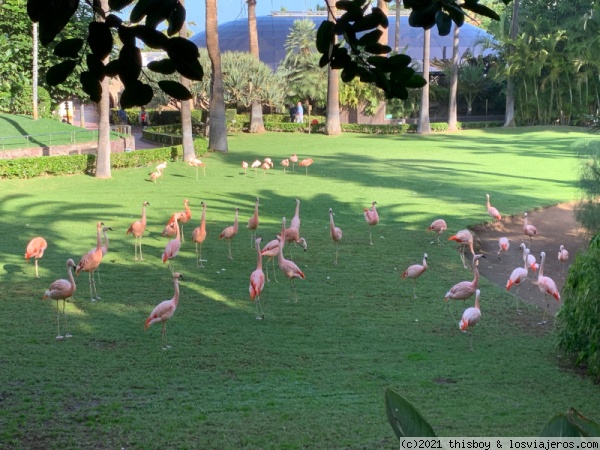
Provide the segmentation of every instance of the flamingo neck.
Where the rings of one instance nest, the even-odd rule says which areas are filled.
[[[538,282],[543,276],[543,272],[545,260],[545,256],[547,255],[543,255],[541,259],[541,261],[538,274]]]
[[[201,217],[201,221],[200,226],[202,230],[205,230],[206,224],[205,220],[206,212],[206,206],[204,206],[203,209]]]
[[[179,240],[180,240],[180,230],[178,225],[178,221],[177,217],[175,217],[175,221],[176,235],[176,239]]]
[[[141,222],[144,227],[146,226],[146,207],[147,206],[143,205],[142,210],[142,215]]]
[[[175,305],[179,304],[178,303],[180,290],[179,292],[179,283],[178,278],[175,278],[174,285],[175,291],[174,296],[172,300]]]
[[[476,294],[475,307],[476,309],[480,310],[480,297],[477,295]]]
[[[103,230],[103,234],[105,243],[105,246],[103,246],[103,249],[105,249],[105,251],[108,251],[109,243],[107,235],[106,230]]]
[[[427,269],[427,258],[423,258],[423,262],[422,265],[424,269]]]
[[[257,251],[257,256],[258,260],[257,261],[257,270],[262,270],[262,257],[261,252],[260,245],[256,245]]]
[[[102,248],[102,243],[101,230],[101,226],[98,226],[97,229],[97,250],[101,250]]]
[[[330,227],[332,234],[334,231],[335,227],[333,218],[333,214],[331,212],[330,214]]]
[[[476,266],[474,268],[474,276],[473,285],[476,287],[478,284],[479,276],[479,272]]]
[[[73,275],[72,266],[70,265],[67,266],[69,279],[70,281],[71,287],[73,291],[74,292],[76,288],[75,280]]]

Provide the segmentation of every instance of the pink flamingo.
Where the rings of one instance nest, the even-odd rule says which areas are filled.
[[[266,272],[267,281],[270,282],[268,275],[268,265],[269,261],[273,261],[272,266],[273,264],[273,272],[276,283],[277,281],[275,267],[275,262],[274,257],[278,256],[279,250],[279,239],[275,239],[265,244],[261,252],[261,256],[266,256],[269,258],[266,263],[267,273]]]
[[[416,292],[416,282],[417,278],[421,276],[428,268],[427,263],[428,255],[424,252],[422,265],[418,264],[411,265],[405,270],[401,276],[402,279],[409,278],[413,279],[413,289],[414,299],[418,299]]]
[[[528,214],[524,213],[523,233],[528,236],[531,240],[534,235],[535,237],[538,233],[536,227],[528,223]]]
[[[489,194],[486,194],[486,203],[488,214],[489,216],[493,218],[497,221],[501,221],[501,216],[498,210],[494,207],[490,205],[490,198]]]
[[[297,163],[299,159],[297,155],[295,153],[291,155],[289,159],[293,166],[293,172],[295,172],[295,163]]]
[[[438,245],[441,245],[440,239],[439,239],[441,234],[447,229],[447,225],[444,219],[437,219],[436,221],[435,219],[427,229],[427,231],[431,231],[436,233],[437,235],[437,239]]]
[[[225,228],[220,234],[219,239],[226,239],[228,243],[228,258],[232,260],[233,259],[231,251],[231,240],[237,235],[238,231],[238,214],[239,208],[235,208],[235,213],[234,224]]]
[[[293,261],[288,260],[283,257],[283,248],[285,244],[284,232],[286,221],[285,217],[283,217],[282,224],[282,231],[277,237],[279,244],[278,258],[279,268],[290,281],[290,293],[293,291],[295,295],[295,302],[297,302],[297,292],[295,284],[295,279],[298,278],[305,279],[305,275]]]
[[[286,168],[290,167],[289,166],[290,160],[288,159],[283,159],[280,164],[283,166],[284,170],[284,176],[286,173]]]
[[[258,213],[259,203],[259,199],[260,198],[256,197],[254,212],[253,216],[249,219],[247,227],[250,231],[251,245],[252,249],[256,241],[256,231],[259,224],[259,217]]]
[[[520,286],[526,280],[528,275],[528,270],[527,257],[531,251],[522,243],[520,247],[523,251],[523,255],[524,267],[519,267],[514,269],[511,274],[507,282],[506,287],[507,292],[514,286]],[[517,296],[516,299],[517,313],[520,314],[519,309],[519,299]]]
[[[508,238],[504,237],[500,237],[498,242],[499,248],[498,253],[497,251],[498,258],[502,261],[500,254],[503,252],[507,252],[510,247],[510,244]]]
[[[295,213],[290,222],[290,228],[295,228],[299,230],[301,221],[300,220],[299,214],[300,206],[300,200],[296,198],[295,202],[296,201]]]
[[[167,161],[164,161],[156,166],[156,170],[161,172],[167,168]]]
[[[249,166],[247,162],[246,161],[242,161],[242,165],[241,163],[242,168],[244,171],[244,175],[247,175],[247,169]]]
[[[150,173],[150,180],[156,183],[156,180],[162,176],[162,171],[160,170],[155,170],[155,171]]]
[[[175,215],[178,214],[178,222],[181,226],[181,241],[185,242],[183,227],[183,225],[191,220],[192,215],[191,210],[189,206],[189,200],[185,198],[183,202],[184,204],[185,210],[178,213],[174,213],[170,218],[162,234],[164,236],[172,236],[174,230],[172,225],[175,221]]]
[[[143,260],[141,241],[146,228],[146,208],[150,203],[144,200],[142,207],[142,215],[141,219],[134,222],[130,226],[126,231],[126,235],[132,234],[134,237],[134,257],[136,261],[138,260],[137,251],[139,245],[140,260]]]
[[[164,265],[169,260],[168,266],[172,273],[174,272],[172,265],[172,260],[177,256],[180,249],[181,243],[180,237],[181,236],[178,224],[180,213],[175,213],[174,218],[174,225],[176,232],[176,237],[168,242],[163,253],[161,258]]]
[[[468,308],[464,311],[460,322],[459,323],[459,329],[463,332],[469,332],[469,340],[470,350],[473,351],[472,340],[472,333],[471,329],[479,323],[481,317],[480,304],[480,291],[478,288],[475,293],[475,306]]]
[[[474,295],[478,287],[479,273],[477,267],[479,259],[484,258],[486,255],[478,254],[473,256],[473,265],[474,279],[471,281],[463,281],[456,284],[446,293],[445,297],[445,301],[448,301],[449,299],[456,300],[462,300],[464,301]]]
[[[333,217],[334,215],[332,208],[329,208],[330,226],[330,235],[334,243],[336,248],[334,264],[337,264],[338,260],[338,251],[339,243],[343,236],[342,230],[335,226]]]
[[[284,230],[284,238],[286,243],[293,243],[297,245],[302,245],[304,251],[307,251],[307,243],[305,239],[299,235],[299,229],[291,227]],[[291,245],[290,248],[290,258],[292,257],[291,252]]]
[[[558,260],[563,264],[561,268],[561,273],[565,272],[564,271],[564,263],[568,262],[569,257],[569,253],[567,249],[565,249],[564,245],[560,245],[558,255]]]
[[[173,315],[178,305],[180,293],[179,284],[179,278],[183,279],[183,275],[178,272],[173,273],[174,289],[175,290],[174,295],[170,300],[165,300],[157,305],[150,314],[145,322],[144,329],[146,330],[155,323],[162,323],[161,340],[163,351],[172,347],[168,345],[166,333],[166,323]]]
[[[464,268],[467,269],[465,258],[465,248],[468,247],[474,258],[475,255],[473,247],[473,236],[469,230],[465,229],[459,231],[454,235],[448,238],[448,240],[455,241],[459,243],[459,254],[463,263]]]
[[[97,244],[96,248],[83,255],[76,267],[76,273],[78,276],[81,271],[88,272],[89,276],[89,280],[91,301],[95,301],[101,299],[97,292],[93,275],[94,271],[99,267],[103,257],[101,233],[104,222],[97,222]]]
[[[267,172],[272,166],[272,165],[266,162],[263,162],[261,165],[262,170],[263,168],[264,176],[266,177]]]
[[[195,158],[191,158],[188,162],[188,165],[192,166],[196,168],[196,180],[198,180],[198,167],[202,167],[203,169],[203,174],[205,177],[205,164],[199,159]]]
[[[28,263],[31,257],[33,257],[35,262],[35,274],[36,278],[39,278],[38,267],[38,259],[42,258],[43,254],[47,247],[47,243],[45,239],[38,236],[31,239],[26,248],[26,251],[24,256]]]
[[[548,295],[549,295],[555,298],[557,302],[560,302],[560,294],[557,289],[555,282],[550,278],[543,275],[544,264],[546,255],[545,252],[541,252],[540,257],[541,257],[541,261],[538,274],[538,280],[533,282],[533,284],[537,285],[542,293],[544,294],[544,298],[546,302],[546,307],[542,321],[538,324],[544,324],[547,322],[548,308],[549,308]]]
[[[199,226],[193,230],[192,237],[192,241],[196,243],[197,267],[204,267],[203,262],[204,260],[201,259],[201,250],[202,244],[206,237],[206,206],[207,206],[205,202],[201,202],[202,208],[201,221]],[[198,244],[200,244],[200,251],[198,245]]]
[[[265,276],[262,269],[262,259],[260,245],[262,238],[258,237],[255,241],[255,247],[257,250],[257,268],[252,273],[250,277],[249,293],[251,300],[255,301],[257,314],[256,319],[260,320],[264,319],[264,315],[260,301],[260,296],[264,287],[265,281]]]
[[[262,166],[262,164],[260,160],[255,160],[251,165],[251,169],[252,167],[255,171],[255,177],[257,174],[257,169]]]
[[[76,286],[72,271],[72,267],[76,267],[74,261],[68,258],[67,262],[68,280],[64,279],[59,279],[54,281],[44,295],[43,299],[55,299],[57,303],[57,321],[58,333],[55,339],[69,338],[73,336],[67,332],[64,337],[60,333],[60,312],[58,304],[58,300],[63,300],[63,315],[65,323],[65,328],[67,331],[67,320],[65,312],[65,306],[66,300],[72,296],[76,290]]]
[[[379,217],[376,208],[377,201],[373,201],[370,209],[364,207],[364,216],[366,221],[369,226],[370,245],[373,245],[371,227],[377,225],[379,221]]]
[[[306,158],[299,163],[299,166],[307,168],[306,169],[306,175],[308,175],[308,167],[313,164],[313,159],[311,158]]]
[[[108,251],[109,247],[109,242],[107,234],[107,231],[112,231],[114,230],[110,227],[106,227],[106,226],[102,228],[102,233],[104,238],[104,242],[102,246],[102,256],[104,257]],[[98,282],[100,282],[100,273],[99,269],[100,268],[96,269],[95,274],[97,274],[98,278]]]

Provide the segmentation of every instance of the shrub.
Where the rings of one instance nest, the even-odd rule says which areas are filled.
[[[576,142],[575,147],[581,160],[579,186],[582,192],[584,198],[577,206],[575,212],[577,220],[587,229],[593,233],[600,233],[600,205],[597,200],[600,195],[600,144],[598,141],[586,140]]]
[[[574,359],[574,364],[586,368],[589,375],[593,377],[596,382],[600,382],[600,323],[598,319],[600,315],[600,233],[592,239],[587,252],[577,255],[575,260],[571,266],[562,293],[564,303],[557,316],[558,336],[558,347]]]

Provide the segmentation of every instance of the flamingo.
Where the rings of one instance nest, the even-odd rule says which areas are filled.
[[[296,198],[296,204],[294,216],[292,218],[290,222],[290,226],[291,228],[295,228],[299,230],[300,226],[300,219],[299,215],[300,205],[300,200]]]
[[[266,157],[268,158],[264,158],[263,163],[264,164],[268,164],[270,168],[273,168],[274,164],[271,159],[271,158]]]
[[[260,320],[264,319],[264,313],[262,312],[262,308],[260,304],[260,296],[264,287],[265,281],[265,276],[262,269],[262,259],[260,245],[262,238],[259,237],[255,239],[255,247],[257,250],[257,268],[251,273],[250,280],[249,291],[251,300],[255,301],[257,314],[256,319]]]
[[[66,299],[71,298],[76,290],[76,286],[72,271],[72,268],[76,266],[73,259],[68,259],[66,262],[69,280],[63,279],[58,279],[53,282],[45,293],[43,299],[55,299],[57,303],[57,323],[58,333],[55,339],[69,338],[73,336],[67,332],[64,336],[60,334],[60,312],[58,304],[58,300],[63,300],[63,313],[65,324],[65,329],[68,330],[67,325],[67,321],[65,311],[65,307]]]
[[[288,159],[283,159],[280,164],[283,166],[284,170],[284,176],[286,173],[286,168],[290,167],[289,166],[290,160]]]
[[[296,245],[301,244],[305,251],[307,251],[307,243],[305,239],[299,235],[299,229],[291,227],[285,229],[283,233],[284,233],[284,238],[286,243],[295,243]],[[290,249],[290,259],[291,257],[291,246]]]
[[[262,164],[260,160],[255,160],[251,165],[251,169],[252,167],[255,171],[255,177],[257,173],[257,169],[262,166]]]
[[[500,237],[498,242],[499,248],[498,252],[497,253],[498,257],[502,262],[500,255],[502,252],[506,252],[510,248],[510,244],[508,238],[504,237]]]
[[[543,318],[539,325],[545,324],[547,322],[548,308],[549,308],[548,295],[549,295],[555,298],[557,302],[560,302],[560,294],[557,289],[555,282],[550,278],[543,275],[543,271],[545,262],[545,258],[546,256],[545,252],[541,252],[540,257],[541,257],[541,261],[538,274],[538,280],[533,282],[533,284],[537,285],[540,290],[544,295],[544,298],[546,302],[546,307]]]
[[[373,200],[370,211],[368,208],[364,208],[364,216],[366,221],[369,226],[370,245],[373,245],[371,229],[370,227],[377,225],[379,221],[378,211],[377,213],[376,206],[377,202]]]
[[[560,245],[558,255],[558,260],[562,263],[566,263],[568,261],[569,257],[569,253],[567,249],[565,249],[564,245]],[[561,268],[561,273],[565,272],[564,271],[564,264],[563,264]]]
[[[299,166],[302,166],[306,168],[306,175],[308,175],[308,167],[313,164],[313,159],[311,158],[306,158],[299,163]]]
[[[266,264],[267,271],[266,275],[267,277],[267,281],[270,282],[268,275],[268,265],[269,261],[273,260],[273,272],[276,283],[277,281],[275,267],[275,262],[274,257],[278,256],[279,250],[279,239],[275,239],[265,244],[261,252],[261,256],[265,256],[269,257]]]
[[[102,256],[104,257],[108,251],[109,246],[109,242],[108,237],[106,232],[110,230],[110,232],[114,230],[110,227],[103,227],[102,229],[102,233],[104,238],[104,242],[102,246]],[[98,267],[95,272],[98,276],[98,282],[100,282],[100,272]]]
[[[514,269],[511,274],[507,282],[506,287],[507,292],[514,286],[520,286],[526,279],[528,275],[528,270],[527,257],[530,253],[530,251],[523,243],[519,246],[523,251],[524,267],[519,267]],[[516,298],[517,313],[520,314],[519,309],[519,300],[517,296]]]
[[[528,236],[531,240],[534,235],[535,237],[538,233],[536,227],[528,223],[528,214],[524,213],[523,233]]]
[[[196,243],[197,267],[205,267],[201,262],[206,261],[201,259],[201,250],[202,244],[206,237],[206,206],[207,206],[205,202],[201,202],[202,208],[201,221],[199,226],[193,230],[192,237],[192,241]],[[200,244],[200,251],[198,245],[198,244]]]
[[[156,170],[161,172],[167,168],[167,161],[164,161],[156,166]]]
[[[464,257],[465,248],[468,247],[474,258],[475,255],[473,247],[473,235],[469,230],[465,229],[459,231],[448,239],[449,240],[455,241],[459,243],[460,252],[459,253],[465,269],[467,268],[465,261],[465,255]]]
[[[150,173],[150,180],[156,183],[156,180],[162,176],[162,171],[160,170],[155,170],[155,171]]]
[[[166,333],[166,322],[173,316],[178,304],[180,294],[179,283],[179,278],[183,279],[183,275],[178,272],[173,273],[174,291],[174,295],[170,300],[166,300],[158,304],[152,311],[145,322],[144,329],[147,330],[152,325],[159,322],[162,323],[161,340],[163,351],[172,347],[168,345]]]
[[[256,231],[259,224],[259,217],[258,213],[259,203],[259,199],[260,198],[256,197],[254,212],[253,216],[249,219],[247,227],[250,231],[251,244],[251,248],[255,248],[253,246],[256,240]]]
[[[290,295],[293,289],[295,296],[295,302],[297,302],[297,293],[295,283],[295,278],[305,279],[305,275],[294,262],[290,260],[286,260],[283,256],[283,248],[285,244],[284,232],[285,228],[286,220],[283,216],[282,223],[282,232],[278,234],[277,238],[279,242],[278,251],[278,260],[279,268],[290,281]]]
[[[177,256],[180,249],[181,243],[180,237],[181,236],[178,224],[180,213],[175,213],[174,218],[174,226],[176,231],[176,235],[175,239],[170,240],[167,244],[161,258],[163,263],[169,261],[168,265],[171,272],[174,272],[171,261]]]
[[[42,237],[37,236],[31,239],[26,248],[26,252],[24,256],[27,261],[33,256],[35,263],[35,274],[36,278],[39,278],[38,267],[38,259],[42,258],[43,254],[47,247],[47,241]]]
[[[262,170],[263,169],[264,175],[266,178],[267,171],[272,167],[271,164],[267,163],[268,162],[263,162],[261,165]]]
[[[138,260],[137,251],[139,245],[140,260],[143,260],[141,241],[146,228],[146,208],[150,203],[144,200],[142,207],[142,215],[141,219],[134,222],[130,226],[126,231],[126,235],[132,234],[134,237],[134,257],[136,261]]]
[[[243,170],[244,170],[244,175],[247,175],[247,169],[249,166],[247,162],[246,161],[242,161],[241,165]]]
[[[494,207],[490,205],[490,195],[486,193],[486,204],[488,215],[493,218],[497,221],[501,221],[501,216],[498,210]]]
[[[477,268],[478,262],[480,258],[485,258],[485,255],[481,254],[478,254],[473,256],[473,265],[474,279],[471,281],[463,281],[456,284],[446,293],[444,301],[448,301],[449,299],[456,300],[462,300],[464,301],[474,295],[478,287],[479,276],[479,272]],[[449,308],[450,306],[449,302],[448,304]]]
[[[180,212],[178,213],[174,213],[169,220],[162,234],[164,236],[172,236],[174,231],[172,225],[174,222],[175,214],[179,214],[178,219],[179,224],[181,224],[181,241],[185,242],[183,227],[183,225],[191,220],[192,215],[191,210],[189,206],[189,200],[184,198],[184,205],[185,211]]]
[[[205,177],[205,164],[199,159],[195,158],[191,158],[188,162],[188,165],[196,168],[196,180],[198,180],[198,167],[202,167],[203,169],[203,174]]]
[[[298,158],[298,157],[295,153],[291,155],[289,159],[293,166],[293,172],[295,172],[295,163],[297,163],[299,159]]]
[[[416,292],[416,282],[417,278],[421,276],[428,268],[427,263],[428,255],[424,252],[422,265],[418,264],[411,265],[405,270],[401,276],[402,279],[409,278],[413,279],[413,289],[414,299],[418,299]]]
[[[226,239],[228,242],[228,258],[233,260],[231,249],[231,240],[237,235],[238,229],[238,214],[239,208],[235,208],[235,213],[234,224],[225,228],[220,234],[219,239]]]
[[[436,233],[437,235],[437,239],[438,245],[442,245],[439,238],[442,233],[447,229],[447,225],[444,219],[437,219],[436,221],[435,219],[427,229],[427,231],[432,231]]]
[[[93,275],[94,271],[99,267],[103,257],[101,233],[104,222],[97,222],[97,244],[96,248],[83,255],[76,267],[76,273],[78,276],[81,271],[89,272],[89,276],[90,294],[92,302],[101,299],[97,292]]]
[[[470,350],[473,351],[472,340],[472,334],[471,329],[479,323],[481,317],[480,304],[480,291],[478,288],[475,293],[475,306],[466,309],[463,313],[461,321],[459,323],[459,329],[463,332],[468,332],[469,336],[469,342]]]
[[[332,208],[329,208],[330,228],[330,235],[335,244],[336,249],[335,256],[334,264],[338,265],[337,264],[338,256],[338,251],[339,243],[343,236],[342,230],[335,226],[333,218],[334,214]]]

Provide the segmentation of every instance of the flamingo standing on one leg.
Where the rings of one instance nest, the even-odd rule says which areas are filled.
[[[409,278],[413,279],[413,289],[414,299],[418,299],[416,292],[416,282],[417,278],[421,276],[428,268],[427,263],[428,256],[427,253],[424,253],[423,258],[422,265],[418,264],[411,265],[405,270],[401,276],[402,279]]]
[[[199,159],[195,158],[191,158],[188,162],[188,165],[192,166],[196,168],[196,180],[198,180],[198,167],[202,167],[203,169],[203,174],[205,177],[205,164]]]
[[[256,319],[260,320],[264,319],[264,315],[260,301],[260,296],[264,287],[265,281],[265,276],[262,269],[262,259],[260,245],[262,238],[258,237],[255,241],[255,247],[257,250],[257,268],[251,273],[250,280],[249,291],[251,300],[255,301],[256,307]]]
[[[249,166],[247,162],[246,161],[242,161],[241,165],[243,170],[244,170],[244,175],[247,175],[247,169]]]
[[[549,295],[555,298],[557,302],[560,302],[560,294],[557,289],[555,282],[550,278],[543,275],[544,264],[546,255],[545,252],[541,252],[540,257],[541,257],[541,261],[538,274],[538,280],[533,282],[533,284],[537,285],[542,293],[544,293],[544,298],[546,302],[546,307],[542,321],[539,324],[541,325],[547,322],[548,309],[549,309],[548,295]]]
[[[499,248],[498,252],[497,253],[498,257],[502,262],[502,257],[501,259],[500,254],[503,252],[507,252],[510,247],[510,243],[507,237],[500,237],[498,242]]]
[[[273,272],[276,283],[277,282],[274,257],[278,256],[279,250],[279,242],[278,238],[266,243],[261,252],[261,256],[266,256],[269,258],[266,263],[266,268],[267,272],[266,273],[267,281],[270,282],[268,275],[268,265],[269,261],[273,261],[272,266],[273,264]]]
[[[370,209],[364,207],[364,216],[366,221],[369,226],[370,245],[373,245],[371,227],[377,225],[379,221],[379,217],[376,208],[377,201],[373,201]]]
[[[228,258],[232,260],[233,259],[231,251],[231,240],[237,235],[238,231],[238,214],[239,208],[235,208],[235,213],[234,224],[225,228],[220,234],[219,239],[226,239],[228,243]]]
[[[474,295],[478,287],[479,273],[477,266],[479,259],[486,257],[482,254],[478,254],[473,256],[473,267],[474,279],[471,281],[463,281],[456,284],[446,293],[444,301],[448,301],[449,299],[456,300],[462,300],[464,301]],[[449,308],[450,306],[449,302],[448,304]]]
[[[38,259],[42,258],[43,254],[47,247],[47,243],[45,239],[38,236],[31,239],[26,248],[25,258],[28,262],[31,257],[35,258],[34,259],[35,263],[35,274],[36,278],[39,278],[38,267]]]
[[[132,234],[134,237],[134,257],[136,261],[138,260],[137,251],[139,245],[139,252],[140,256],[139,259],[143,260],[141,241],[146,228],[146,208],[150,203],[144,200],[142,207],[142,215],[141,219],[136,221],[130,225],[126,232],[126,235]]]
[[[468,332],[469,336],[469,346],[471,351],[473,351],[472,340],[472,333],[471,329],[479,323],[481,317],[480,304],[480,291],[478,288],[475,293],[475,306],[466,309],[463,313],[461,321],[459,323],[459,329],[464,332]]]
[[[286,158],[281,161],[281,165],[283,166],[284,174],[285,176],[286,172],[286,168],[290,167],[289,166],[290,160]]]
[[[255,160],[251,165],[251,169],[252,167],[255,171],[255,177],[257,174],[257,169],[261,167],[262,166],[262,162],[259,160]]]
[[[65,306],[66,300],[72,296],[76,290],[76,286],[72,271],[72,267],[77,267],[72,259],[68,259],[67,262],[68,280],[64,279],[60,279],[56,280],[51,284],[49,289],[45,293],[43,298],[46,299],[50,298],[56,300],[57,304],[57,325],[58,331],[56,339],[63,339],[63,337],[69,338],[73,336],[68,333],[67,322],[65,311]],[[65,325],[66,334],[64,336],[60,334],[60,312],[58,302],[59,300],[63,300],[63,314]]]
[[[435,219],[427,229],[427,231],[432,231],[436,233],[437,235],[437,239],[438,245],[441,245],[440,239],[439,239],[441,234],[447,229],[447,225],[444,219],[437,219],[436,221]]]
[[[299,163],[299,166],[302,166],[306,168],[306,175],[308,175],[308,167],[313,164],[313,159],[311,158],[306,158]]]
[[[251,248],[253,248],[256,241],[256,231],[259,224],[259,217],[258,213],[259,203],[259,199],[260,198],[256,197],[254,212],[253,216],[249,219],[247,227],[250,231],[251,244]]]
[[[201,202],[202,208],[201,221],[199,226],[193,230],[192,237],[192,241],[196,243],[197,267],[204,267],[203,262],[204,260],[201,259],[201,252],[202,244],[206,237],[206,206],[207,206],[205,202]],[[199,243],[200,247],[197,247]]]
[[[338,251],[339,243],[343,236],[342,230],[335,226],[333,218],[334,214],[332,208],[329,208],[330,226],[330,233],[331,237],[335,244],[336,249],[335,256],[334,264],[337,264],[338,260]]]
[[[91,250],[82,257],[77,265],[76,270],[77,276],[82,271],[88,272],[89,276],[89,280],[91,301],[95,301],[101,299],[97,292],[93,275],[94,271],[99,267],[103,257],[101,233],[104,222],[97,222],[97,244],[96,248]]]
[[[174,287],[175,291],[172,299],[163,301],[156,306],[150,314],[145,322],[144,329],[146,330],[153,324],[158,322],[162,323],[161,340],[163,351],[172,347],[168,345],[166,333],[166,323],[173,315],[178,305],[180,293],[179,284],[179,278],[183,279],[183,275],[177,272],[173,274]]]
[[[501,216],[497,208],[494,207],[490,205],[490,195],[486,193],[486,204],[488,215],[493,218],[497,221],[501,221]]]
[[[295,153],[291,155],[289,159],[292,164],[293,168],[293,172],[295,172],[295,163],[297,163],[299,159],[297,155]]]
[[[459,254],[463,263],[464,268],[467,269],[464,253],[467,246],[474,258],[475,255],[473,247],[473,235],[469,230],[465,229],[459,231],[448,239],[459,243]]]
[[[180,213],[175,213],[174,218],[174,225],[176,232],[176,237],[168,242],[163,253],[161,258],[164,265],[169,260],[168,266],[172,273],[174,272],[172,265],[172,260],[177,256],[180,249],[181,243],[181,236],[178,224]]]
[[[535,226],[529,224],[528,219],[528,214],[524,213],[523,233],[529,237],[531,242],[532,237],[537,235],[539,233],[538,232]]]
[[[514,286],[520,286],[527,279],[528,273],[528,268],[527,257],[531,251],[522,243],[520,247],[523,251],[524,268],[519,267],[514,269],[511,274],[507,282],[506,287],[507,292]],[[517,295],[516,297],[517,314],[520,314],[519,309],[519,299]]]
[[[282,231],[277,237],[279,244],[278,258],[279,268],[290,281],[290,295],[293,290],[295,297],[295,302],[297,302],[297,293],[295,283],[295,278],[305,279],[305,275],[293,261],[285,259],[283,256],[283,248],[285,244],[285,240],[284,233],[286,221],[285,217],[283,217],[282,224]]]

